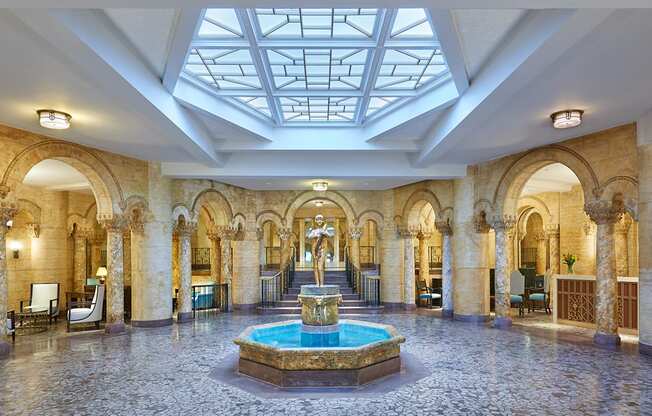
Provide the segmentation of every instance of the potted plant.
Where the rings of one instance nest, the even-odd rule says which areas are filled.
[[[578,259],[576,255],[574,254],[568,253],[570,254],[564,254],[563,257],[563,263],[566,264],[567,268],[568,274],[573,274],[573,267],[575,263],[576,263]]]

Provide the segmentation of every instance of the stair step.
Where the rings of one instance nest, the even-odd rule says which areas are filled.
[[[350,314],[375,314],[382,313],[384,306],[339,306],[339,315]],[[266,308],[258,307],[257,311],[262,314],[270,314],[293,315],[301,315],[301,307],[281,306],[271,307]]]

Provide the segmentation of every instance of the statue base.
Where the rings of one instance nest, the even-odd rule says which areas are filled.
[[[298,297],[299,302],[302,306],[302,321],[304,326],[332,327],[336,327],[339,320],[338,307],[342,301],[342,297],[340,293],[339,285],[325,285],[321,286],[313,285],[302,285],[300,293]],[[305,332],[311,332],[310,330]]]

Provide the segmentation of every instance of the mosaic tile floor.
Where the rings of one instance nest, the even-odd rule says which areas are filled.
[[[568,342],[547,336],[533,335],[519,326],[507,331],[442,320],[427,314],[390,314],[363,318],[394,325],[408,338],[402,349],[423,363],[426,376],[392,391],[376,394],[327,395],[316,399],[314,393],[304,397],[260,396],[218,381],[210,375],[220,363],[238,351],[231,340],[247,325],[287,318],[230,314],[209,316],[191,324],[154,329],[139,329],[122,336],[103,336],[96,334],[77,334],[70,336],[35,336],[29,344],[26,337],[19,342],[12,358],[0,362],[0,415],[151,415],[216,415],[423,415],[427,414],[466,415],[590,414],[603,415],[652,414],[652,359],[633,352],[600,349],[587,344]]]

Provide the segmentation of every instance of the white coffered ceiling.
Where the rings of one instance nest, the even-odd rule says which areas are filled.
[[[313,126],[290,127],[252,116],[250,111],[197,84],[178,80],[205,9],[215,4],[199,0],[185,1],[182,9],[177,2],[159,1],[153,9],[149,1],[43,1],[30,9],[0,9],[0,53],[4,60],[0,68],[0,123],[147,160],[163,161],[164,173],[177,177],[209,178],[254,189],[306,188],[313,177],[324,177],[341,189],[383,189],[425,179],[447,178],[464,176],[466,165],[629,122],[650,110],[652,55],[643,53],[652,37],[652,5],[633,0],[614,3],[603,0],[531,1],[526,11],[518,1],[448,1],[401,3],[401,7],[425,7],[450,70],[450,80],[375,119],[349,126]],[[34,110],[47,106],[73,114],[73,127],[65,131],[50,131],[39,128]],[[579,128],[562,131],[551,129],[549,113],[571,106],[586,109],[584,124]],[[219,4],[224,7],[263,8],[276,6],[267,0]],[[384,9],[392,6],[389,1],[361,1],[354,7]],[[292,1],[283,7],[320,7],[314,0]],[[30,6],[30,0],[0,2],[0,6]],[[331,7],[351,8],[350,4],[337,0]],[[64,9],[60,7],[89,7],[85,9]]]

